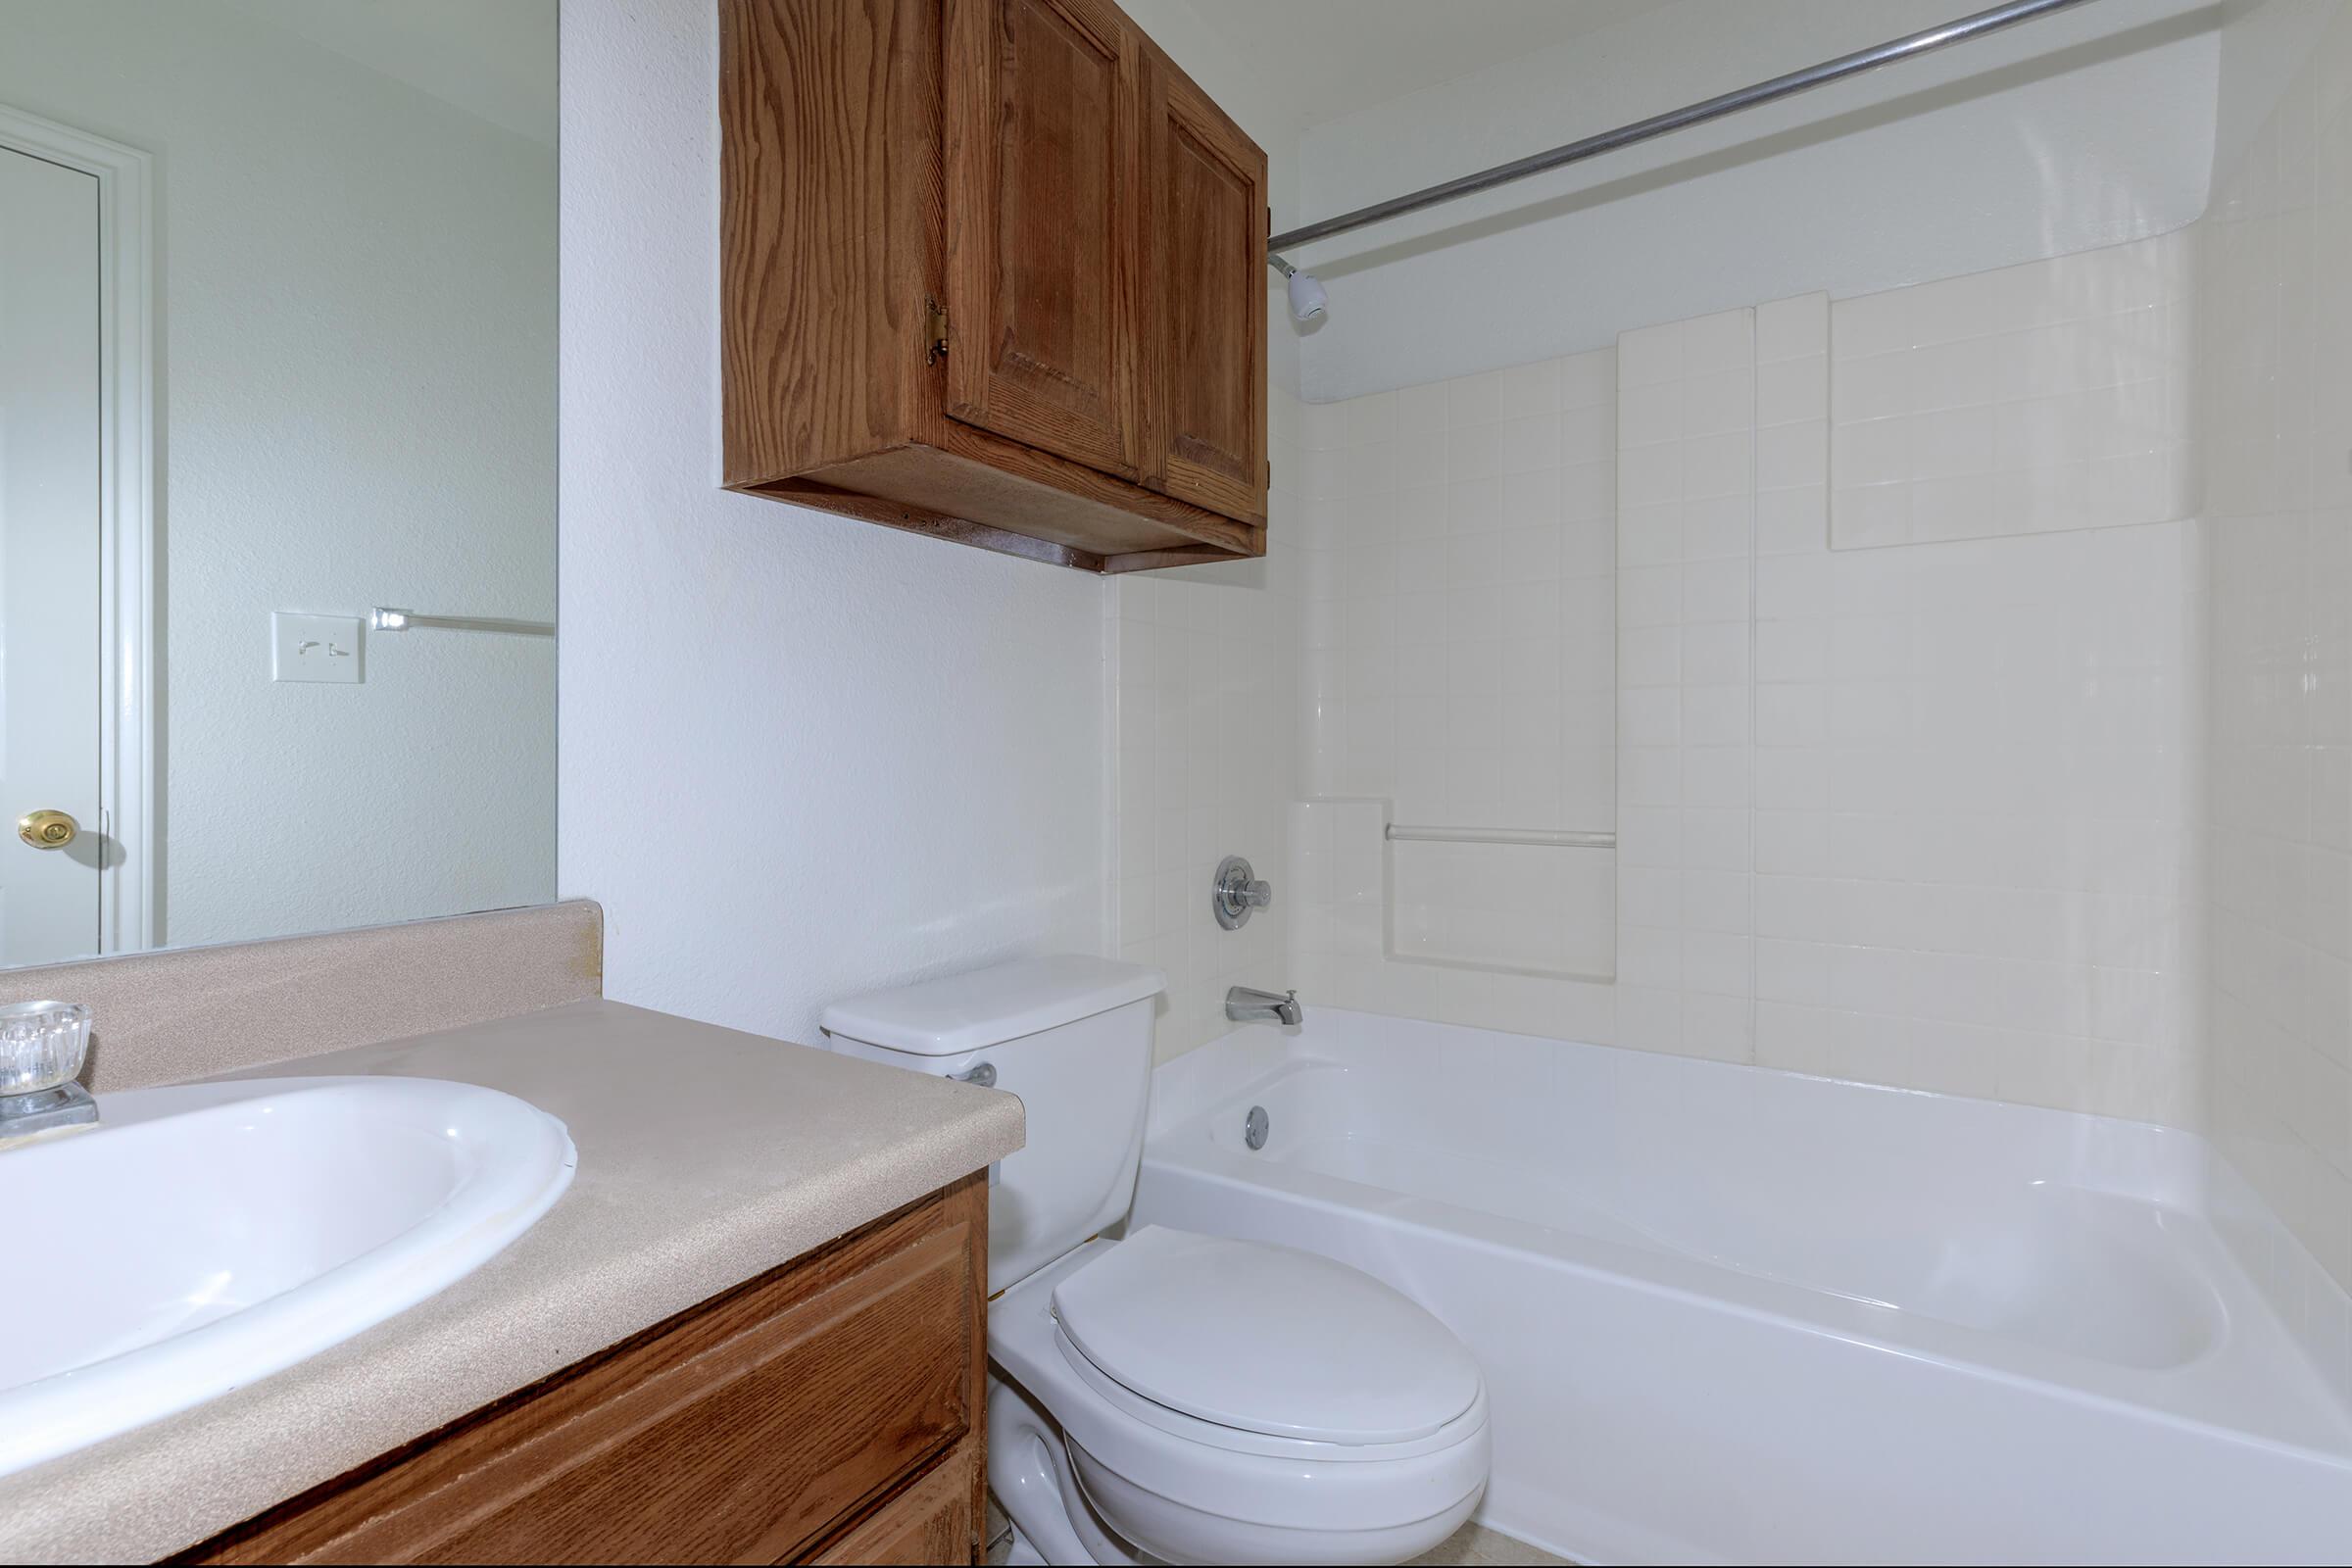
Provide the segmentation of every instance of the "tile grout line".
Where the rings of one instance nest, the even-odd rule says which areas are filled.
[[[1762,436],[1760,394],[1762,367],[1758,326],[1762,305],[1748,310],[1750,397],[1749,453],[1747,487],[1747,603],[1745,689],[1746,707],[1745,736],[1746,922],[1748,1063],[1760,1062],[1758,1007],[1757,832],[1756,784],[1758,770],[1757,687],[1759,590],[1758,585],[1760,451]]]

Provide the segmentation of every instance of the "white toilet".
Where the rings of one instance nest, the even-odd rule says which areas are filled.
[[[990,1196],[989,1481],[1019,1531],[1013,1561],[1062,1563],[1381,1563],[1407,1560],[1447,1538],[1472,1512],[1488,1480],[1492,1443],[1484,1379],[1462,1344],[1423,1308],[1354,1268],[1286,1248],[1146,1226],[1116,1243],[1096,1234],[1127,1212],[1140,1160],[1150,1082],[1152,1001],[1164,984],[1158,971],[1101,958],[1062,956],[1025,960],[840,1002],[821,1019],[837,1052],[957,1077],[985,1064],[1027,1110],[1027,1145],[996,1170]]]

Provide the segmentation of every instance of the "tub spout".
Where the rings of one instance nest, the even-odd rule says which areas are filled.
[[[1298,1003],[1296,989],[1281,994],[1241,986],[1229,987],[1225,1004],[1226,1017],[1234,1021],[1276,1020],[1285,1025],[1298,1025],[1302,1019],[1302,1010]]]

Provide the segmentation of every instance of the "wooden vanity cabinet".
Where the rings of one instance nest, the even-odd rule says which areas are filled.
[[[194,1547],[179,1560],[196,1562],[532,1563],[690,1562],[975,1563],[981,1549],[985,1377],[986,1185],[983,1171]]]
[[[1117,571],[1263,555],[1266,517],[1266,161],[1263,153],[1108,0],[721,0],[723,476],[728,487],[1089,570]]]

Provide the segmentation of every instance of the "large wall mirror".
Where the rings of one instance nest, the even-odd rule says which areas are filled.
[[[542,902],[554,897],[557,262],[556,0],[0,0],[0,965],[284,934]]]

